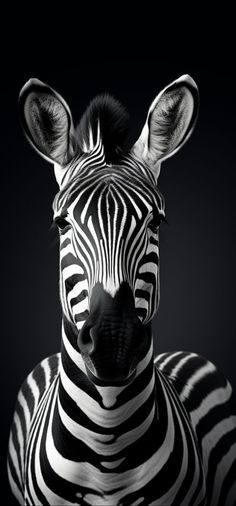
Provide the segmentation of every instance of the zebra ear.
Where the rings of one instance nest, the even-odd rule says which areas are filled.
[[[71,160],[78,150],[71,113],[69,107],[61,96],[54,90],[37,79],[30,79],[24,86],[21,91],[19,97],[19,107],[21,120],[24,131],[29,141],[36,151],[48,161],[55,164],[55,172],[56,178],[59,184],[64,172],[63,168]]]
[[[148,113],[146,122],[139,138],[133,147],[132,152],[135,156],[147,163],[157,179],[159,175],[160,169],[160,162],[176,153],[188,139],[192,132],[197,118],[199,98],[197,86],[193,79],[188,75],[183,75],[159,93],[151,105]]]

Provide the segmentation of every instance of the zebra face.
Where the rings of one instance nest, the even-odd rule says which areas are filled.
[[[78,344],[85,361],[94,372],[100,370],[108,376],[108,364],[113,364],[113,378],[114,366],[119,356],[119,363],[115,369],[120,376],[120,369],[130,371],[131,365],[148,344],[145,326],[152,318],[158,307],[159,295],[159,266],[158,235],[159,225],[164,216],[164,202],[146,169],[130,158],[122,160],[122,164],[109,167],[96,167],[91,174],[93,160],[88,166],[89,176],[82,165],[73,182],[59,193],[54,202],[54,219],[60,231],[60,289],[63,311],[67,318],[78,330]]]
[[[21,91],[19,103],[23,127],[31,145],[47,160],[54,163],[55,174],[60,190],[54,201],[54,218],[60,232],[60,292],[64,318],[72,330],[71,344],[80,351],[90,372],[103,379],[123,379],[130,376],[138,360],[150,342],[149,323],[158,307],[159,295],[159,279],[158,228],[164,216],[164,201],[157,189],[157,181],[160,171],[161,162],[178,151],[190,136],[196,119],[198,95],[196,85],[192,79],[186,75],[173,82],[157,95],[150,107],[144,127],[138,140],[131,149],[125,149],[124,142],[127,131],[127,115],[120,103],[105,94],[96,98],[91,102],[75,130],[69,108],[64,100],[55,90],[35,79],[29,81]]]
[[[159,297],[158,268],[159,261],[158,246],[158,232],[160,223],[164,216],[164,204],[163,199],[154,186],[141,175],[133,177],[124,166],[118,166],[108,170],[104,169],[96,170],[93,176],[78,178],[77,184],[58,195],[54,202],[55,221],[58,225],[61,242],[60,254],[61,278],[61,298],[64,311],[68,318],[80,327],[81,313],[88,312],[94,286],[99,282],[105,291],[113,298],[118,291],[122,283],[127,282],[132,292],[138,317],[142,323],[148,323],[157,309]]]

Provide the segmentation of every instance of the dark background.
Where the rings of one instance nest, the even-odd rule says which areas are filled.
[[[89,101],[98,93],[106,91],[118,98],[130,112],[130,143],[135,142],[143,126],[149,105],[160,90],[183,73],[189,73],[198,84],[200,95],[200,113],[194,133],[186,145],[172,158],[163,163],[159,187],[166,199],[166,214],[169,224],[162,226],[160,236],[161,276],[161,299],[159,313],[154,322],[155,350],[161,352],[171,350],[190,350],[204,355],[217,364],[236,389],[235,351],[236,347],[235,291],[236,287],[236,242],[235,231],[236,209],[236,181],[234,157],[235,137],[235,80],[229,66],[209,61],[205,64],[195,64],[190,61],[172,64],[133,58],[84,63],[68,67],[61,65],[49,69],[30,63],[9,71],[1,85],[1,267],[1,335],[1,496],[6,498],[6,504],[13,505],[6,477],[5,457],[9,430],[18,389],[26,376],[41,359],[60,349],[60,324],[61,314],[58,291],[58,244],[55,233],[50,230],[52,219],[52,201],[57,189],[52,166],[37,155],[25,139],[18,120],[17,101],[19,90],[30,77],[37,77],[49,84],[62,94],[71,108],[76,123],[79,119]]]

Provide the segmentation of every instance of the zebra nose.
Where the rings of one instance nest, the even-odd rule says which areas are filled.
[[[104,343],[108,337],[114,342],[122,336],[130,339],[134,334],[139,341],[139,336],[144,333],[141,330],[143,327],[138,318],[136,313],[133,294],[127,282],[123,282],[120,287],[115,296],[111,296],[99,282],[94,286],[90,302],[90,310],[89,315],[78,335],[78,346],[81,352],[87,355],[90,355],[95,352],[100,344],[104,349]]]
[[[129,319],[124,322],[119,314],[110,314],[107,319],[107,315],[100,319],[98,324],[92,325],[93,318],[89,317],[82,328],[79,333],[77,342],[81,353],[87,355],[92,355],[100,349],[104,353],[107,348],[112,348],[113,353],[121,353],[121,349],[125,353],[129,349],[136,353],[143,344],[143,339],[145,332],[142,324],[136,315],[129,315]]]
[[[99,286],[97,286],[90,304],[90,312],[88,317],[78,335],[78,347],[90,371],[96,372],[96,376],[107,380],[113,378],[118,379],[128,377],[133,366],[140,358],[142,352],[147,344],[147,336],[145,328],[140,321],[136,313],[133,297],[131,290],[127,285],[121,287],[115,297],[112,297]]]
[[[133,316],[129,323],[123,321],[117,314],[112,320],[107,320],[104,316],[97,325],[91,326],[91,322],[86,322],[78,336],[78,345],[86,366],[88,374],[92,373],[94,377],[111,384],[117,381],[120,382],[126,380],[132,376],[147,344],[147,338],[143,326],[140,321]]]

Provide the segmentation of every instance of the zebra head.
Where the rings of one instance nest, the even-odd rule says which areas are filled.
[[[150,106],[144,127],[138,140],[130,150],[123,147],[127,131],[127,114],[119,102],[107,95],[98,96],[90,104],[75,130],[71,114],[63,98],[50,87],[35,79],[31,79],[22,89],[19,102],[22,121],[25,132],[32,145],[44,158],[53,163],[59,190],[53,204],[54,218],[60,232],[60,293],[64,322],[72,346],[81,352],[88,374],[106,381],[127,379],[133,375],[139,359],[146,354],[151,342],[150,323],[158,307],[159,297],[159,251],[158,228],[164,217],[164,201],[157,187],[161,162],[178,151],[191,134],[196,119],[198,96],[196,84],[189,76],[184,75],[161,91]]]

